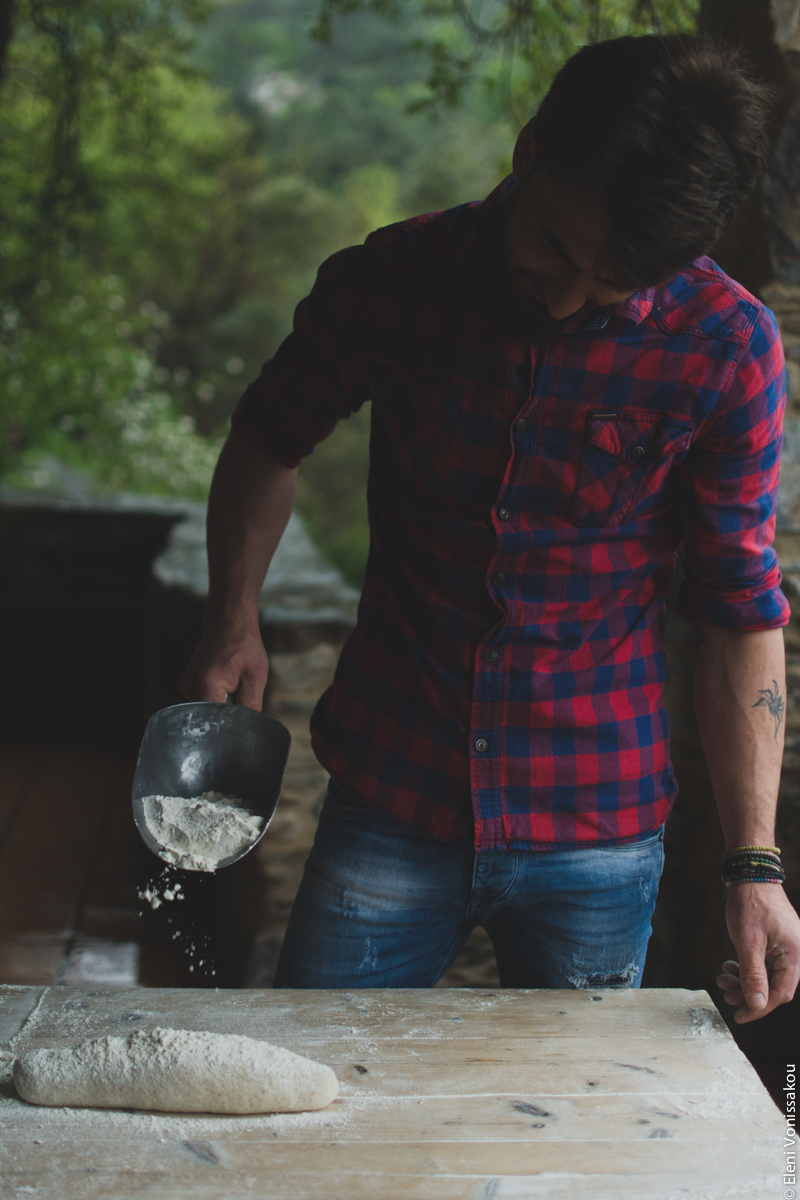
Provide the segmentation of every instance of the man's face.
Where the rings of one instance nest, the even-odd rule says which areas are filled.
[[[546,170],[530,169],[523,175],[509,199],[502,230],[504,266],[502,281],[506,302],[538,337],[555,336],[567,320],[578,315],[588,316],[594,309],[618,303],[634,293],[614,281],[612,267],[606,255],[610,232],[604,208],[597,199],[554,177]]]

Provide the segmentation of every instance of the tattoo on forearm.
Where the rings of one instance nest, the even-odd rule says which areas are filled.
[[[782,723],[785,707],[784,699],[780,694],[777,681],[773,679],[774,691],[770,688],[764,689],[758,689],[760,697],[751,707],[766,706],[771,716],[775,718],[776,724],[774,737],[777,738],[780,727]]]

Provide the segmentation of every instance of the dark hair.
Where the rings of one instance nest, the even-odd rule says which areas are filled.
[[[687,261],[709,251],[731,221],[758,178],[766,146],[769,91],[748,76],[739,52],[719,47],[705,37],[648,35],[615,39],[583,47],[558,72],[536,115],[536,169],[546,168],[575,185],[587,188],[608,206],[612,229],[610,253],[615,280],[638,289],[671,276]]]

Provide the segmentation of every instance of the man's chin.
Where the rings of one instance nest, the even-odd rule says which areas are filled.
[[[557,338],[574,319],[574,315],[564,319],[556,319],[551,316],[545,304],[538,302],[531,295],[522,296],[516,295],[510,302],[507,309],[515,324],[533,342],[548,342]]]

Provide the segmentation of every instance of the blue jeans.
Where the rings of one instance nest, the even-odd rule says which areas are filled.
[[[663,862],[663,829],[641,842],[614,847],[561,851],[475,851],[471,844],[455,845],[438,842],[404,826],[331,783],[289,923],[273,986],[297,988],[351,988],[432,987],[451,964],[477,924],[485,928],[493,942],[502,986],[520,988],[572,988],[639,987]]]

